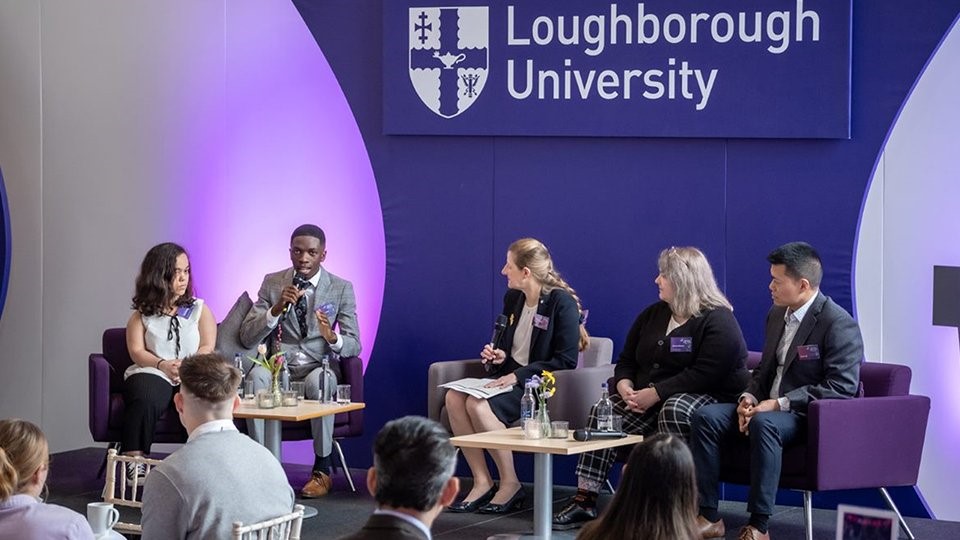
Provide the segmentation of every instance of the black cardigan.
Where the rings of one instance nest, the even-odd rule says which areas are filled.
[[[721,401],[732,402],[747,387],[749,375],[745,367],[747,348],[739,326],[732,312],[725,308],[716,308],[691,319],[673,330],[669,336],[664,335],[672,313],[668,303],[660,301],[646,308],[636,319],[628,334],[626,342],[615,367],[615,382],[629,378],[637,389],[654,386],[662,401],[677,393],[695,393],[708,394]]]

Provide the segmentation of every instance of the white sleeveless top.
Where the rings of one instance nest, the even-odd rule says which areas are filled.
[[[193,306],[187,317],[182,317],[182,310],[177,313],[176,318],[179,323],[179,355],[177,355],[177,332],[171,332],[171,325],[172,317],[168,315],[158,314],[150,316],[141,315],[141,320],[145,330],[144,341],[146,350],[160,358],[166,360],[181,359],[194,354],[198,351],[200,342],[199,325],[200,316],[203,310],[203,300],[198,298],[194,302]],[[124,373],[125,379],[136,373],[147,373],[161,377],[172,385],[176,385],[160,370],[154,367],[141,367],[134,363]],[[172,339],[168,339],[168,335],[172,335]]]

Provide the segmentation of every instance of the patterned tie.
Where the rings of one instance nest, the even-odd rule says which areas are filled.
[[[306,294],[302,294],[298,299],[295,306],[295,311],[299,328],[301,333],[301,337],[307,337],[307,326],[306,315],[308,310],[307,305]]]

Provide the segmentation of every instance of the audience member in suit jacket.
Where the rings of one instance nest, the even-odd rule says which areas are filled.
[[[453,501],[459,491],[459,479],[453,476],[456,463],[456,452],[445,429],[438,423],[422,417],[408,416],[387,423],[378,434],[374,444],[374,466],[368,470],[367,486],[379,506],[361,530],[341,540],[431,540],[430,526],[442,509]]]
[[[583,322],[581,305],[574,289],[564,281],[554,267],[549,251],[540,241],[525,237],[511,244],[501,274],[507,278],[508,291],[504,299],[503,313],[507,318],[507,328],[499,343],[486,345],[481,352],[481,357],[496,379],[487,386],[512,387],[510,392],[500,394],[488,400],[479,399],[458,391],[446,391],[445,400],[451,426],[455,436],[502,429],[519,419],[520,401],[525,380],[546,370],[574,369],[578,361],[578,352],[586,347],[588,338]],[[504,450],[490,450],[499,473],[499,488],[495,485],[488,469],[482,449],[462,449],[473,476],[473,487],[464,500],[450,507],[453,512],[504,513],[523,504],[524,494],[514,469],[512,453]]]
[[[749,438],[751,475],[748,509],[751,515],[748,525],[742,528],[738,537],[742,540],[769,539],[768,520],[773,511],[781,467],[783,447],[801,439],[806,431],[806,415],[809,401],[821,399],[846,399],[854,396],[859,387],[859,371],[863,356],[863,345],[858,325],[848,313],[819,291],[822,274],[822,262],[816,251],[807,243],[796,242],[783,245],[768,256],[772,279],[769,286],[774,304],[767,317],[765,343],[760,364],[737,405],[720,404],[704,407],[694,414],[691,448],[696,466],[700,508],[698,523],[704,538],[723,537],[726,527],[717,512],[720,460],[724,439],[739,434]]]

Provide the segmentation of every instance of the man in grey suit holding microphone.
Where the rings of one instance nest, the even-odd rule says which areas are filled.
[[[307,224],[297,227],[292,233],[290,243],[291,268],[266,275],[258,293],[258,298],[241,325],[240,340],[245,347],[252,348],[268,339],[272,343],[271,354],[279,349],[284,351],[292,381],[305,381],[307,399],[319,399],[322,358],[328,355],[332,373],[327,376],[324,386],[326,397],[331,396],[340,377],[339,358],[359,355],[361,349],[356,313],[356,303],[353,284],[321,268],[327,254],[324,231],[316,225]],[[329,474],[331,458],[334,416],[310,420],[316,458],[311,478],[301,491],[302,497],[311,498],[325,496],[332,484]],[[269,387],[271,380],[269,372],[261,367],[254,367],[246,378],[255,382],[255,390]],[[247,421],[251,436],[262,442],[263,434],[262,421]]]

